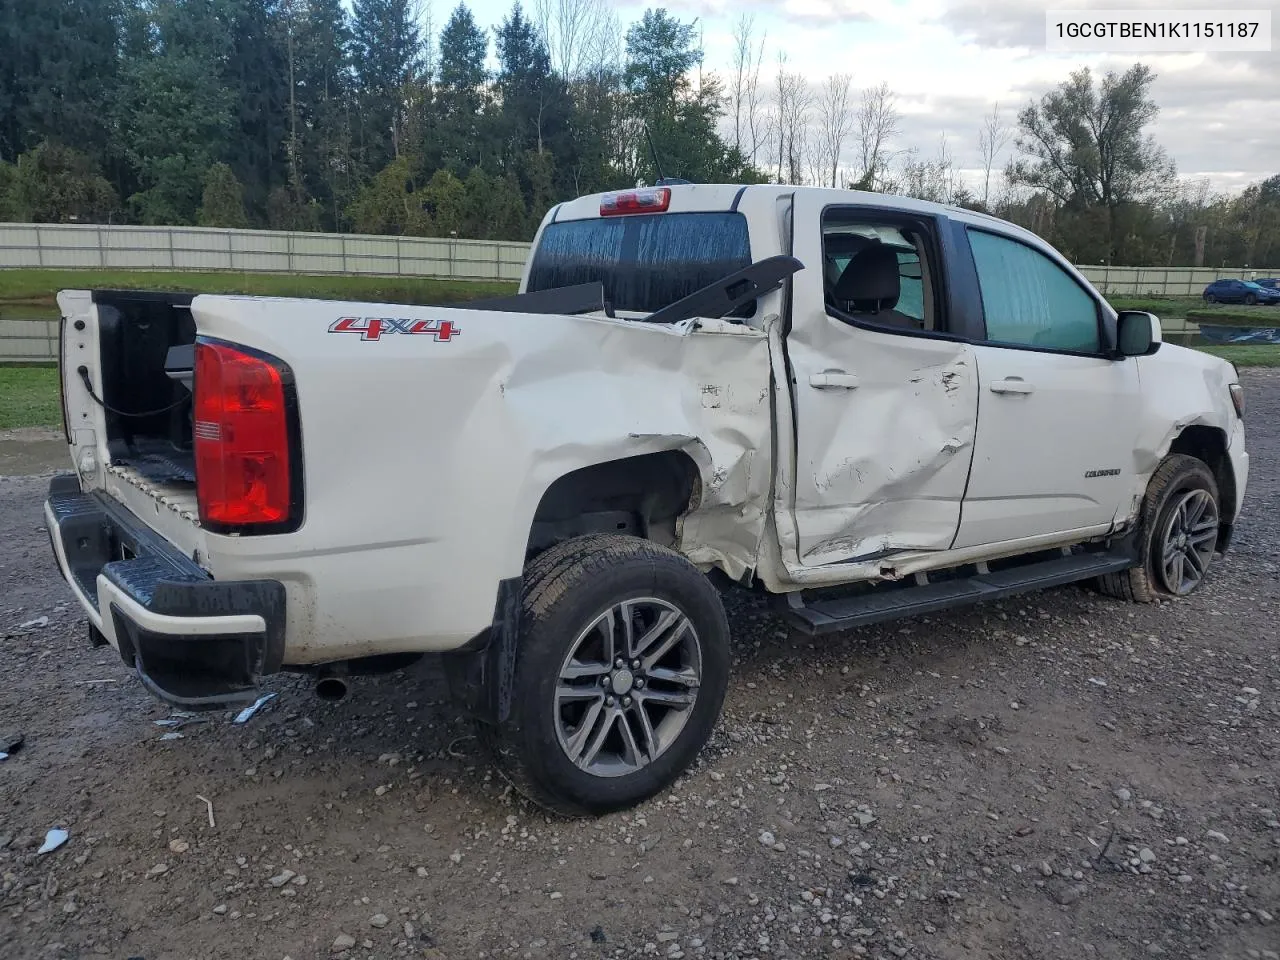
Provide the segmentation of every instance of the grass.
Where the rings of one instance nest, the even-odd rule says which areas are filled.
[[[1202,303],[1199,297],[1161,297],[1111,296],[1106,298],[1109,304],[1116,310],[1134,310],[1150,312],[1162,318],[1182,318],[1187,310],[1194,309]]]
[[[1235,345],[1213,345],[1197,346],[1198,349],[1234,363],[1240,367],[1280,367],[1280,345],[1262,344],[1237,344]]]
[[[261,273],[133,271],[86,269],[80,270],[0,269],[0,319],[56,319],[59,315],[55,297],[60,289],[136,289],[306,297],[429,305],[436,305],[513,293],[517,285],[509,282],[440,280],[402,277],[289,275]]]
[[[58,370],[48,366],[0,366],[0,429],[40,426],[55,426],[61,422]]]
[[[1242,306],[1201,307],[1186,312],[1185,319],[1194,323],[1227,326],[1263,327],[1280,327],[1280,306]]]

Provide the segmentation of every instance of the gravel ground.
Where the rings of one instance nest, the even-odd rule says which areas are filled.
[[[85,643],[85,623],[56,574],[39,517],[44,478],[0,479],[0,733],[25,733],[24,745],[0,765],[0,952],[5,958],[461,958],[746,957],[1127,958],[1146,956],[1280,959],[1280,584],[1280,371],[1247,374],[1254,476],[1236,544],[1202,592],[1176,605],[1130,606],[1075,588],[812,642],[791,634],[750,595],[729,598],[738,659],[723,721],[697,765],[671,792],[631,813],[575,823],[549,818],[514,795],[485,762],[428,666],[357,683],[340,705],[317,701],[299,678],[273,680],[278,695],[243,727],[216,713],[178,729],[154,724],[170,715],[131,679],[113,652]],[[71,835],[54,853],[36,853],[52,827]]]

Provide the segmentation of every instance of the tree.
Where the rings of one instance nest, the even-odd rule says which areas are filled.
[[[751,163],[755,163],[759,149],[764,139],[764,127],[761,115],[762,99],[759,82],[766,37],[762,35],[758,47],[754,40],[754,16],[743,13],[736,21],[733,34],[733,78],[729,95],[734,121],[734,145]]]
[[[294,203],[314,197],[325,211],[322,222],[339,229],[342,209],[350,199],[356,178],[351,130],[352,89],[350,24],[341,0],[307,0],[293,24],[293,100],[297,127],[294,160],[300,170],[301,190],[294,186]]]
[[[702,62],[702,49],[696,45],[696,25],[682,23],[660,8],[646,10],[641,19],[629,28],[626,35],[626,64],[622,79],[627,101],[618,161],[627,178],[654,182],[659,172],[649,156],[644,131],[647,126],[660,158],[663,174],[701,182],[755,178],[740,150],[725,143],[716,129],[726,101],[716,77],[706,75],[695,90],[688,75]]]
[[[138,190],[128,198],[134,216],[143,223],[186,224],[194,221],[200,202],[203,178],[210,164],[223,156],[237,128],[231,89],[223,82],[223,68],[234,51],[229,20],[216,4],[220,1],[155,0],[146,9],[138,9],[126,29],[127,39],[115,112],[120,148],[131,167]]]
[[[991,114],[986,117],[979,132],[979,146],[983,161],[984,176],[982,202],[984,208],[989,205],[990,195],[991,174],[998,156],[1008,144],[1012,136],[1011,132],[1003,122],[997,101],[993,106]]]
[[[886,81],[879,85],[863,89],[856,119],[856,133],[860,162],[857,189],[872,190],[878,189],[893,154],[890,146],[900,131],[900,119],[896,106],[896,99]]]
[[[14,189],[14,182],[16,178],[16,165],[0,161],[0,222],[10,222],[24,219],[19,209]]]
[[[436,97],[438,114],[437,143],[442,165],[459,172],[481,164],[485,156],[491,128],[487,125],[482,139],[482,116],[488,106],[485,61],[488,50],[488,41],[466,4],[460,3],[454,10],[441,33],[439,43],[439,75]]]
[[[9,176],[8,199],[12,214],[20,220],[32,222],[104,222],[117,205],[117,198],[111,186],[85,154],[51,141],[45,141],[20,157]]]
[[[359,190],[346,211],[346,215],[355,231],[362,233],[394,235],[432,235],[431,217],[426,208],[426,194],[417,188],[408,157],[401,157],[392,161]]]
[[[773,124],[776,140],[777,182],[799,184],[804,180],[802,171],[806,155],[811,152],[808,143],[810,113],[813,105],[813,92],[801,74],[785,70],[785,54],[779,54],[778,67],[775,83],[775,116]],[[814,167],[825,169],[825,160],[820,160]]]
[[[500,68],[496,80],[501,103],[501,114],[508,162],[531,149],[540,153],[549,148],[560,154],[569,153],[569,120],[572,109],[567,84],[553,73],[547,48],[532,22],[525,15],[518,0],[497,31],[495,41]]]
[[[232,168],[243,185],[247,204],[259,216],[265,209],[267,196],[274,185],[287,183],[290,90],[285,30],[281,29],[280,0],[216,0],[220,16],[225,19],[231,40],[229,53],[221,67],[221,84],[229,93],[232,106],[232,140],[235,149],[216,151]]]
[[[358,128],[358,149],[360,161],[365,170],[380,170],[393,158],[399,158],[406,149],[405,129],[409,121],[407,107],[411,85],[420,79],[423,52],[418,27],[418,6],[416,0],[354,0],[351,37],[352,63],[359,89]]]
[[[244,228],[249,224],[244,205],[242,186],[229,165],[220,162],[212,165],[205,176],[201,205],[198,217],[199,225],[209,227]]]
[[[1010,180],[1049,193],[1072,210],[1084,211],[1098,207],[1104,214],[1107,262],[1113,262],[1118,252],[1120,210],[1126,204],[1156,200],[1166,192],[1174,177],[1174,165],[1144,128],[1154,120],[1159,110],[1148,90],[1156,76],[1146,65],[1136,64],[1122,74],[1107,72],[1096,86],[1089,68],[1083,68],[1038,101],[1020,111],[1017,149],[1024,155],[1011,163],[1005,174]]]
[[[547,46],[553,69],[565,82],[575,80],[592,65],[598,53],[602,36],[611,30],[613,18],[604,0],[534,0],[534,17],[539,33]]]
[[[830,175],[828,183],[833,188],[838,186],[838,173],[845,143],[852,133],[853,123],[851,98],[852,76],[844,73],[836,73],[827,78],[821,89],[818,100],[819,138],[819,154]]]
[[[99,164],[107,159],[110,135],[109,108],[118,81],[120,60],[117,54],[122,8],[120,0],[0,0],[0,161],[11,162],[44,140],[74,137],[79,148]]]
[[[466,196],[466,189],[463,183],[447,169],[440,169],[433,174],[425,189],[426,203],[434,228],[435,236],[455,236],[462,228],[465,214]]]

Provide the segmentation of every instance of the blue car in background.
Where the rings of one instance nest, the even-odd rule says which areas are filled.
[[[1213,303],[1276,304],[1280,303],[1280,290],[1268,288],[1256,282],[1233,279],[1219,279],[1206,286],[1202,295],[1205,303]]]
[[[1254,282],[1265,288],[1275,290],[1280,290],[1280,278],[1257,278]]]

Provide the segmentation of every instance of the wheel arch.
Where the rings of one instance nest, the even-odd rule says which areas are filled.
[[[679,518],[699,505],[703,488],[701,468],[688,451],[682,448],[658,451],[590,464],[561,475],[545,489],[534,512],[525,551],[526,560],[564,540],[595,533],[633,535],[672,547],[678,540]]]
[[[1181,454],[1194,457],[1208,466],[1218,486],[1221,529],[1219,541],[1223,550],[1228,545],[1235,516],[1237,501],[1236,479],[1228,451],[1228,439],[1224,430],[1213,426],[1198,424],[1186,426],[1172,441],[1166,454]]]

